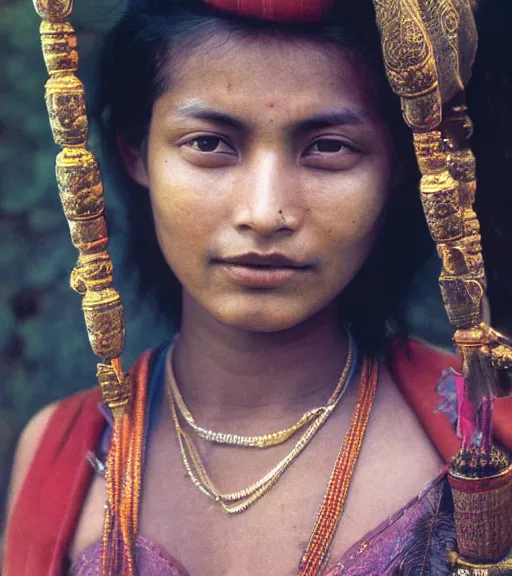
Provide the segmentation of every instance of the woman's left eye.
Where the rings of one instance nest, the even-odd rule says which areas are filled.
[[[324,154],[334,154],[342,152],[349,152],[353,150],[343,141],[338,139],[330,138],[322,138],[312,143],[305,151],[305,155]]]

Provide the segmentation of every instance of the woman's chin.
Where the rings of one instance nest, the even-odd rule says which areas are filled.
[[[213,315],[219,322],[227,326],[247,331],[266,333],[278,332],[288,330],[300,324],[306,320],[312,315],[311,311],[287,309],[283,308],[275,309],[268,307],[264,309],[249,308],[245,310],[240,308],[217,311]]]
[[[305,298],[298,294],[288,294],[244,295],[229,293],[220,294],[215,297],[204,298],[204,293],[196,297],[184,289],[184,318],[191,322],[202,322],[201,317],[208,322],[212,320],[224,326],[240,330],[252,332],[269,333],[285,331],[300,325],[314,317],[323,310],[327,311],[334,301],[323,298]],[[329,314],[334,313],[329,309]]]

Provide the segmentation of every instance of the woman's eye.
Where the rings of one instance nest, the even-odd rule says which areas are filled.
[[[324,137],[316,140],[306,147],[301,158],[301,164],[306,167],[322,170],[327,170],[338,171],[350,169],[357,165],[362,155],[353,147],[340,138],[332,137]]]
[[[234,149],[221,138],[217,136],[204,135],[195,138],[186,143],[187,146],[202,153],[214,153],[233,154],[235,153]]]
[[[338,153],[344,151],[352,151],[343,141],[337,139],[329,138],[324,138],[316,141],[308,147],[305,154],[329,154]]]

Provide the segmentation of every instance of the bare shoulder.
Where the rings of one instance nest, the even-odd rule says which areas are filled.
[[[58,405],[57,401],[46,406],[33,416],[24,429],[19,438],[13,461],[7,504],[7,518],[8,520],[36,451],[48,424]]]

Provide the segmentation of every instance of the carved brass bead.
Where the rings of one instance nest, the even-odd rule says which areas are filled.
[[[111,365],[100,363],[97,366],[97,376],[102,392],[102,396],[111,408],[116,408],[125,405],[129,402],[132,391],[132,385],[129,376],[124,377],[123,381],[119,383],[116,375]]]
[[[56,158],[56,174],[62,203],[66,217],[70,220],[84,220],[94,218],[103,214],[104,210],[104,203],[103,188],[98,164],[93,155],[85,149],[65,148]]]
[[[88,133],[86,111],[83,86],[79,79],[73,75],[50,77],[46,84],[46,102],[54,139],[57,144],[63,147],[68,146],[85,146]]]
[[[484,280],[484,276],[483,261],[481,253],[471,254],[459,245],[440,244],[438,247],[438,252],[442,260],[443,266],[443,272],[445,276],[462,276],[470,274],[474,277]]]
[[[437,242],[444,242],[457,240],[463,237],[463,224],[462,213],[459,206],[458,184],[447,170],[442,171],[444,172],[423,175],[420,185],[421,198],[427,222],[429,226],[432,237]]]
[[[442,148],[443,144],[442,136],[440,132],[435,130],[426,133],[420,132],[413,133],[414,143],[418,165],[422,174],[439,173],[446,169],[446,155]]]
[[[68,221],[73,245],[81,252],[86,253],[94,252],[103,249],[107,246],[108,242],[107,225],[104,217],[101,216],[91,220],[79,221]]]
[[[82,301],[82,305],[90,343],[95,354],[107,361],[120,356],[124,348],[124,338],[125,332],[123,310],[120,297],[115,288],[106,288],[97,291],[87,290]]]
[[[447,277],[442,274],[439,281],[441,292],[449,320],[458,329],[466,329],[479,324],[481,317],[481,310],[484,293],[484,289],[482,283],[473,279],[464,279]]]
[[[448,167],[453,177],[460,182],[476,184],[476,161],[474,155],[470,149],[464,149],[466,150],[461,150],[448,155]]]
[[[44,58],[49,75],[65,71],[73,72],[77,71],[79,58],[77,50],[77,40],[75,32],[72,26],[67,22],[52,22],[44,20],[41,24],[40,31]]]
[[[88,290],[93,290],[97,291],[111,286],[113,281],[113,265],[109,255],[105,249],[97,253],[80,255],[78,262],[78,267],[81,271],[80,275],[82,280],[86,286]]]

